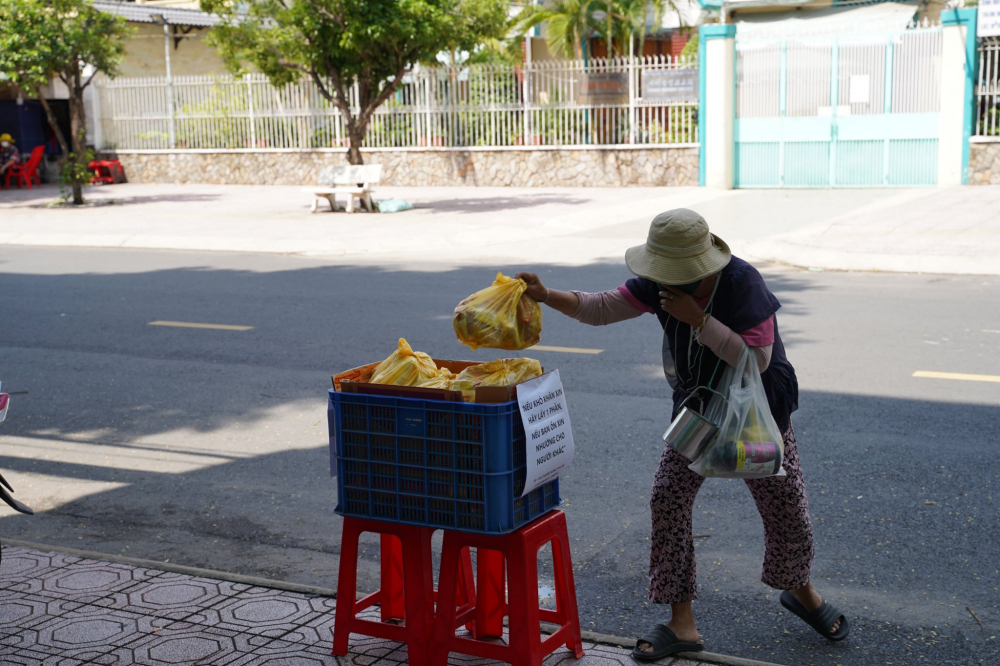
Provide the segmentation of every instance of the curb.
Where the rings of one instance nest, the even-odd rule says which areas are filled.
[[[804,268],[812,267],[835,271],[860,271],[955,275],[1000,275],[1000,266],[994,257],[976,257],[941,255],[910,255],[858,252],[856,253],[826,249],[798,242],[792,237],[779,237],[749,243],[743,252],[752,258]]]
[[[5,538],[3,544],[45,552],[57,552],[82,558],[105,561],[133,566],[148,568],[194,576],[320,596],[336,598],[335,589],[244,575],[215,570],[73,548]],[[690,653],[686,652],[670,656],[689,660],[727,666],[780,666],[782,665],[707,652]],[[581,630],[582,640],[619,648],[633,648],[637,640]],[[542,623],[542,631],[550,634],[559,629],[557,625]],[[364,595],[359,592],[358,599]]]

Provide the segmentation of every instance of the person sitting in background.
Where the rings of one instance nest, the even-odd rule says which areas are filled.
[[[14,144],[11,135],[6,132],[0,135],[0,178],[5,177],[9,169],[13,166],[19,163],[20,159],[19,151]]]

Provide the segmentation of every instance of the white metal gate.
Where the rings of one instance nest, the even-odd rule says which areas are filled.
[[[940,26],[900,31],[815,37],[736,38],[735,187],[872,187],[936,185],[942,41]]]

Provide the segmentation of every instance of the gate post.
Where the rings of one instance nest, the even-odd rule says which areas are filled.
[[[702,25],[699,29],[699,97],[698,126],[700,143],[699,158],[699,185],[727,189],[733,188],[734,156],[735,77],[735,41],[736,27],[732,24]]]
[[[969,142],[973,125],[976,72],[978,61],[976,50],[977,10],[973,8],[941,11],[943,37],[941,64],[941,72],[938,159],[938,175],[937,182],[938,186],[964,184],[968,183]]]

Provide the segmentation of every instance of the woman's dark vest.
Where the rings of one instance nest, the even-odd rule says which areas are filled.
[[[706,347],[691,339],[692,329],[663,311],[660,304],[659,287],[655,282],[642,278],[631,278],[625,285],[636,299],[652,308],[664,329],[665,339],[664,343],[671,351],[676,368],[677,380],[673,399],[675,417],[686,397],[697,390],[697,396],[686,403],[701,412],[713,394],[701,387],[709,386],[716,390],[725,365]],[[780,308],[778,300],[768,289],[758,271],[748,263],[734,256],[719,276],[719,282],[713,299],[706,307],[707,312],[737,333],[742,333],[764,322]],[[780,430],[784,433],[789,427],[791,415],[797,408],[798,392],[797,379],[793,368],[787,359],[775,317],[774,326],[774,339],[770,364],[761,376],[772,414]]]

